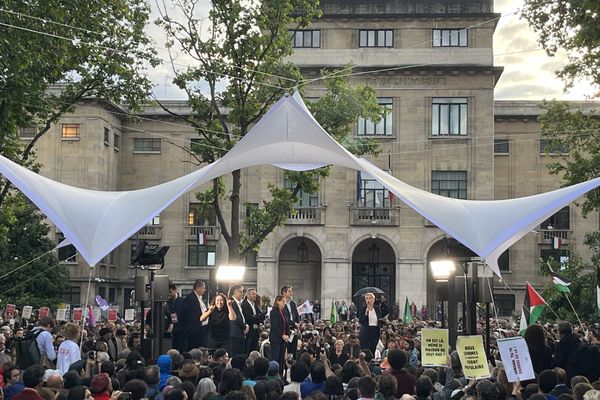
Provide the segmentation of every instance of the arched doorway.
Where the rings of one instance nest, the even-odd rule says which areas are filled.
[[[281,249],[279,256],[279,266],[277,295],[279,292],[279,288],[283,285],[291,285],[294,289],[294,298],[303,302],[307,299],[313,300],[321,298],[321,253],[314,241],[304,237],[297,237],[286,242]]]
[[[358,244],[353,253],[352,258],[352,294],[364,287],[374,286],[383,290],[387,295],[386,297],[387,303],[390,307],[396,303],[395,282],[396,256],[391,246],[383,240],[379,239],[367,239]]]

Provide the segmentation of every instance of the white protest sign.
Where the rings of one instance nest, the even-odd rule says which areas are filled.
[[[521,382],[532,379],[535,379],[535,374],[533,368],[531,359],[527,345],[523,337],[518,336],[513,338],[499,339],[497,342],[502,362],[509,382],[516,382],[518,378]]]
[[[28,319],[31,317],[32,311],[32,306],[25,306],[23,307],[22,316],[23,318]]]
[[[58,321],[66,321],[66,313],[67,309],[65,308],[59,308],[58,310],[57,308],[56,319]]]
[[[133,321],[135,318],[135,310],[133,309],[126,309],[125,312],[124,317],[125,321]]]

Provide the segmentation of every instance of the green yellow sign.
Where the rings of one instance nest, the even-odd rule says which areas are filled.
[[[447,361],[449,337],[448,330],[446,329],[423,329],[421,332],[421,349],[422,365],[426,367],[441,366],[447,366]]]
[[[482,336],[477,335],[472,336],[459,336],[457,340],[457,350],[462,366],[463,371],[466,378],[470,378],[481,379],[490,377],[490,374],[484,349]]]

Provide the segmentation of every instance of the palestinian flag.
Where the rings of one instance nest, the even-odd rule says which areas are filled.
[[[539,318],[543,310],[545,303],[544,299],[541,297],[529,283],[527,283],[526,293],[522,310],[522,314],[520,322],[520,327],[519,331],[520,335],[524,335],[525,331],[529,325],[534,324]]]
[[[570,293],[570,291],[569,287],[571,284],[571,280],[568,279],[555,273],[554,271],[550,270],[549,273],[552,278],[553,283],[558,291],[562,293]]]
[[[596,266],[597,278],[597,305],[596,312],[599,317],[600,315],[600,265],[598,265]]]
[[[332,299],[332,304],[330,316],[330,324],[333,325],[337,322],[337,314],[336,307],[333,300]]]
[[[406,298],[404,310],[404,323],[408,324],[413,322],[412,315],[410,311],[410,307],[409,302],[407,296]]]

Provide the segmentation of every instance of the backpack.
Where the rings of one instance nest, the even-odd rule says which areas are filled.
[[[17,363],[21,369],[25,369],[30,366],[39,364],[41,360],[41,355],[36,340],[43,330],[43,329],[29,331],[23,338],[15,338],[15,346]]]

